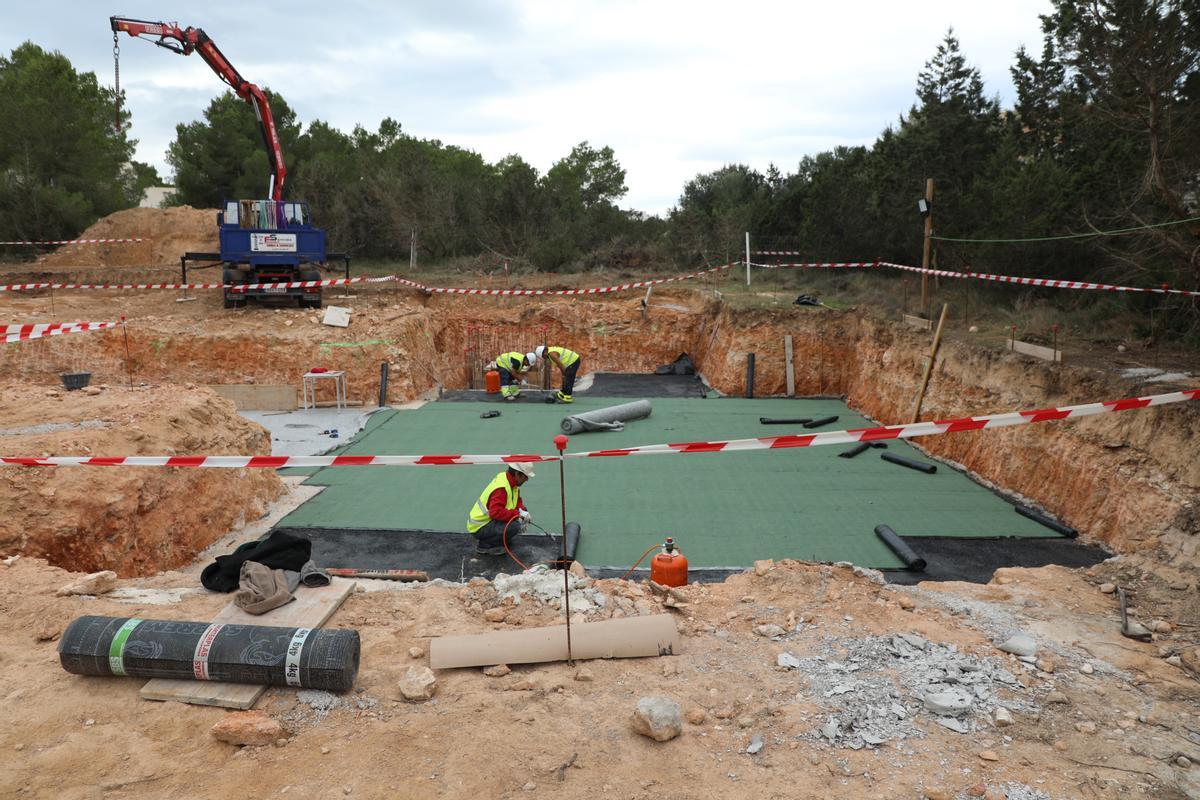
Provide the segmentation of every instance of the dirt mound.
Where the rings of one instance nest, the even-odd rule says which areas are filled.
[[[80,570],[111,569],[124,576],[149,574],[183,564],[215,539],[257,517],[282,490],[280,478],[271,470],[119,468],[77,468],[7,467],[0,470],[0,507],[7,510],[0,522],[0,554],[20,553],[43,557],[54,564]],[[270,454],[270,438],[262,428],[236,415],[233,404],[206,390],[169,386],[67,393],[26,384],[7,389],[0,401],[0,451],[7,455],[130,455],[197,454],[230,455]]]
[[[187,251],[216,252],[218,248],[216,210],[182,206],[163,209],[134,208],[116,212],[97,221],[80,235],[79,239],[143,238],[143,242],[129,243],[67,245],[43,257],[36,262],[40,268],[121,267],[178,266],[180,256]]]

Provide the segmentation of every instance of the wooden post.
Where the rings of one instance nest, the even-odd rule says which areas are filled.
[[[943,304],[939,320],[933,340],[928,360],[925,367],[919,391],[914,406],[911,422],[915,423],[919,421],[920,411],[925,393],[940,344],[942,332],[948,309],[948,304]]]
[[[927,178],[925,197],[927,208],[924,224],[924,241],[923,246],[922,269],[929,270],[931,262],[932,210],[932,205],[934,189],[934,182],[932,178]],[[930,309],[929,286],[929,278],[928,273],[922,273],[921,296],[921,306],[923,314],[928,318]]]
[[[795,392],[795,381],[793,359],[793,341],[791,335],[785,335],[784,343],[786,364],[785,368],[786,376],[786,388],[788,397],[794,396]]]

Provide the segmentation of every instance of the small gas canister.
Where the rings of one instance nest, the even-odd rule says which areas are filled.
[[[688,577],[688,563],[686,558],[677,548],[673,538],[668,537],[664,543],[662,551],[654,556],[651,563],[651,580],[663,586],[677,587],[687,585]]]

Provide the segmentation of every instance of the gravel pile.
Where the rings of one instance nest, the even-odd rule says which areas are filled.
[[[781,665],[797,664],[796,669],[811,682],[811,696],[831,710],[825,722],[811,732],[811,737],[839,747],[859,749],[923,734],[918,717],[960,733],[976,730],[998,704],[1017,711],[1032,708],[1022,700],[999,700],[999,689],[1014,691],[1023,688],[995,657],[981,659],[961,652],[952,644],[933,643],[913,634],[898,635],[858,638],[827,637],[822,643],[820,655],[800,659],[785,653],[778,658]]]

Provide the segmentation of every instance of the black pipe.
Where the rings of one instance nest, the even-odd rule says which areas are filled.
[[[935,474],[937,469],[936,465],[920,462],[890,453],[882,453],[881,458],[886,461],[910,468],[928,474]]]
[[[777,418],[759,417],[760,424],[768,425],[777,424],[787,424],[804,425],[811,422],[811,418]]]
[[[380,366],[380,374],[379,403],[380,408],[386,407],[387,403],[387,393],[389,366],[387,362],[382,362]]]
[[[804,424],[804,428],[814,428],[835,422],[840,418],[836,415],[810,421]]]
[[[1075,529],[1054,520],[1033,509],[1026,507],[1017,505],[1013,507],[1016,512],[1057,532],[1068,538],[1074,539],[1078,537],[1078,531]]]
[[[839,457],[846,458],[853,458],[871,448],[871,443],[863,442],[850,449],[839,453]]]
[[[360,642],[357,630],[283,627],[89,616],[74,619],[62,634],[58,650],[64,670],[78,675],[205,680],[295,687],[343,692],[353,688],[359,666]]]
[[[745,398],[754,398],[754,383],[755,361],[755,353],[752,352],[747,354],[747,372]]]
[[[885,543],[904,564],[906,568],[915,571],[924,571],[927,565],[926,560],[917,555],[911,547],[886,524],[879,524],[874,530],[876,536]]]
[[[575,558],[581,534],[581,527],[579,523],[572,521],[568,521],[565,527],[565,557],[557,559],[551,563],[551,567],[559,569],[568,569]]]

